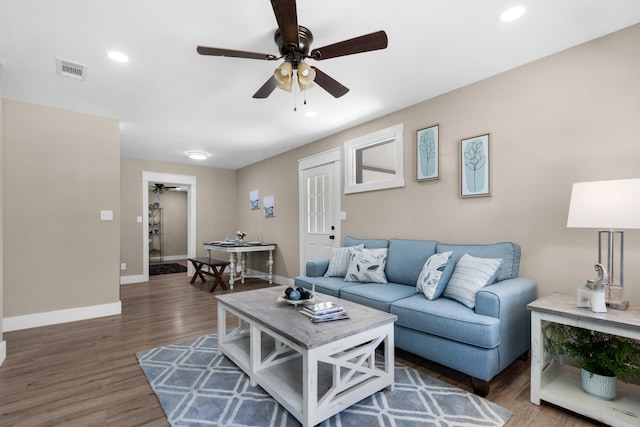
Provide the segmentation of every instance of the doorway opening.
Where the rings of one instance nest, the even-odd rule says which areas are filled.
[[[193,258],[196,254],[196,177],[192,176],[143,171],[142,174],[142,193],[143,231],[142,235],[143,265],[143,281],[149,281],[149,222],[147,219],[149,211],[149,182],[160,182],[166,185],[178,185],[187,189],[187,258]],[[194,274],[193,266],[187,265],[187,275]]]

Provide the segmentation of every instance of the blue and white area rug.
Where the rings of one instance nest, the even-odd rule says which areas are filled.
[[[171,425],[175,427],[180,426],[286,427],[300,426],[299,422],[292,416],[260,387],[252,387],[247,376],[227,358],[217,352],[217,335],[208,335],[181,343],[159,347],[138,355],[139,362]],[[363,400],[320,424],[321,427],[392,426],[402,427],[417,426],[502,426],[512,415],[510,411],[480,397],[450,385],[397,362],[395,370],[395,391],[383,390]]]

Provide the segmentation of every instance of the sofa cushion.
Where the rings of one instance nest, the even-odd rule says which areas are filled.
[[[389,251],[387,265],[385,271],[388,281],[408,285],[414,287],[425,263],[436,251],[437,241],[425,240],[391,239],[389,242]]]
[[[359,282],[366,283],[370,282],[379,283],[387,283],[384,269],[386,264],[388,249],[384,248],[372,249],[365,249],[358,246],[349,248],[350,256],[349,265],[344,280],[350,282]]]
[[[389,248],[389,241],[385,239],[360,239],[349,236],[345,237],[344,245],[345,247],[350,246],[355,246],[361,244],[363,244],[365,248],[375,249],[378,248]]]
[[[451,258],[452,252],[445,252],[441,254],[434,254],[426,261],[417,281],[416,287],[416,291],[423,294],[429,300],[437,299],[443,292],[454,269],[454,264]]]
[[[436,252],[440,253],[452,250],[455,263],[466,253],[475,257],[484,258],[498,258],[504,260],[496,276],[496,281],[500,281],[518,277],[519,264],[521,253],[521,249],[518,244],[510,242],[504,242],[492,244],[446,244],[438,243]]]
[[[392,303],[407,297],[415,295],[415,288],[400,284],[390,282],[385,284],[372,283],[364,284],[356,284],[343,288],[340,294],[340,298],[355,302],[376,309],[389,312]]]
[[[391,305],[390,313],[398,315],[396,325],[463,343],[483,348],[495,348],[501,343],[500,332],[500,320],[496,318],[477,314],[460,303],[443,297],[436,300],[428,300],[421,295],[414,296],[396,301]]]
[[[332,247],[331,250],[328,268],[324,276],[331,277],[345,277],[349,264],[350,260],[350,256],[349,247],[342,247],[338,248]],[[355,246],[362,248],[365,246],[362,244]]]
[[[443,294],[446,297],[462,303],[471,309],[475,308],[476,299],[476,295],[480,289],[494,282],[499,268],[502,263],[502,259],[477,258],[465,253],[457,263]]]
[[[295,287],[299,286],[309,290],[312,290],[314,284],[316,292],[332,296],[338,298],[342,289],[351,286],[360,284],[355,282],[345,282],[343,278],[339,277],[326,277],[322,276],[318,277],[300,276],[295,278]]]

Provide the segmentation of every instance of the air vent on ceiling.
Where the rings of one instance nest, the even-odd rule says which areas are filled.
[[[57,74],[61,76],[79,80],[85,80],[87,70],[87,66],[69,61],[58,58],[56,58],[56,64]]]

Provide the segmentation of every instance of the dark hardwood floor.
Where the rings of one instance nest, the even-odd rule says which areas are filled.
[[[222,291],[219,287],[213,294],[207,291],[211,283],[190,285],[189,278],[182,274],[152,276],[149,282],[121,286],[122,315],[4,333],[8,355],[0,370],[0,426],[168,426],[167,422],[157,400],[138,365],[135,354],[141,351],[214,332],[217,326],[215,295],[225,292],[245,291],[266,286],[265,282],[256,280],[236,285],[234,291]],[[563,426],[570,427],[600,425],[549,405],[536,406],[529,402],[529,361],[517,361],[492,381],[488,399],[511,410],[514,414],[506,426]],[[402,351],[397,351],[397,359],[470,392],[471,388],[468,377]]]

